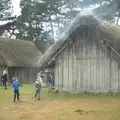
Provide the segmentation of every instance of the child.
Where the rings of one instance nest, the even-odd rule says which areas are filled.
[[[43,85],[43,81],[42,81],[40,73],[38,73],[37,79],[35,83],[36,85],[35,84],[36,89],[35,98],[37,97],[38,100],[40,100],[40,96],[41,88]]]
[[[19,95],[20,97],[19,91],[19,87],[23,85],[19,84],[17,77],[16,80],[15,78],[12,84],[12,87],[14,91],[14,101],[12,102],[15,102],[17,96],[17,100],[19,100]]]
[[[49,74],[50,78],[49,91],[49,92],[53,91],[54,86],[54,82],[53,77],[51,74]]]

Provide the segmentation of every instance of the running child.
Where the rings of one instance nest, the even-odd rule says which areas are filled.
[[[14,98],[13,102],[17,101],[16,100],[16,97],[18,101],[20,96],[19,91],[19,87],[22,86],[18,81],[17,77],[16,80],[15,78],[12,84],[12,86],[14,93]]]

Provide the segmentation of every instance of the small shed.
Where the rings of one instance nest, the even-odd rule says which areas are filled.
[[[96,17],[91,13],[87,12],[83,12],[85,13],[80,13],[71,23],[56,42],[51,46],[41,58],[38,63],[39,68],[40,67],[48,67],[50,66],[55,68],[55,86],[59,91],[78,92],[88,92],[101,93],[116,92],[120,92],[120,26],[113,24],[108,23],[101,20]]]
[[[38,50],[34,44],[34,43],[28,41],[18,40],[7,39],[2,37],[0,37],[0,74],[2,71],[3,67],[6,67],[8,71],[8,80],[11,81],[13,76],[18,77],[19,81],[23,83],[30,83],[34,81],[35,81],[37,69],[37,63],[41,56],[41,54],[39,50]]]

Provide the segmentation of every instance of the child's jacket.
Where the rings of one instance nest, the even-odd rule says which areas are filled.
[[[15,90],[19,90],[19,87],[23,85],[19,84],[19,82],[14,81],[12,85],[12,88]]]

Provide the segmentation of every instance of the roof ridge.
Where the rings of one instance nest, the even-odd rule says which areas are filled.
[[[78,14],[81,16],[82,14],[83,16],[86,15],[84,16],[89,15],[93,15],[93,12],[92,11],[87,9],[85,9],[81,10],[82,11]]]

